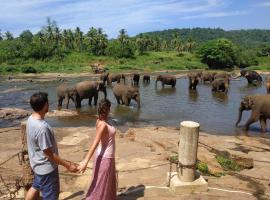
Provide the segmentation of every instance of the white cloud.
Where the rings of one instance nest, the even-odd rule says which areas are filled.
[[[228,14],[239,15],[244,13],[234,11],[226,12],[227,7],[230,0],[98,0],[1,0],[0,13],[0,29],[7,29],[18,34],[23,30],[27,28],[37,32],[45,22],[45,18],[48,17],[55,19],[61,28],[74,28],[77,26],[81,27],[83,31],[86,31],[90,26],[101,27],[110,35],[116,35],[121,28],[125,28],[129,31],[135,29],[144,28],[155,27],[162,25],[166,26],[176,19],[191,19],[199,17],[197,16],[210,17],[221,17],[228,16]]]
[[[259,6],[264,7],[270,7],[270,1],[266,1],[266,2],[259,4]]]
[[[222,17],[236,16],[241,15],[246,15],[251,13],[247,11],[233,11],[231,12],[214,12],[206,13],[198,15],[194,15],[190,16],[182,17],[182,19],[188,19],[205,18]]]

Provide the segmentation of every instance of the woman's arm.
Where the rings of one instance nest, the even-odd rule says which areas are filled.
[[[107,130],[107,127],[105,123],[98,123],[97,125],[96,134],[95,138],[92,144],[92,145],[89,146],[89,149],[85,158],[84,159],[80,164],[78,168],[79,170],[79,172],[84,172],[86,169],[88,163],[97,147],[102,137]]]

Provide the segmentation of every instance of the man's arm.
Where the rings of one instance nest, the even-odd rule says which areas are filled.
[[[76,172],[78,171],[77,166],[78,165],[70,161],[65,160],[59,157],[57,154],[53,153],[51,149],[49,148],[47,149],[43,150],[44,153],[47,158],[52,162],[56,163],[57,165],[61,165],[65,167],[68,171],[72,172]]]

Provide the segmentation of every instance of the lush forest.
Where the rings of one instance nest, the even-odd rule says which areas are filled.
[[[75,72],[90,71],[90,64],[96,62],[102,63],[112,71],[127,70],[147,70],[149,71],[167,69],[177,69],[218,68],[251,67],[259,69],[270,69],[270,30],[251,30],[225,31],[221,29],[200,28],[188,29],[176,29],[145,33],[132,37],[128,35],[127,31],[123,29],[119,31],[117,38],[109,39],[105,32],[100,28],[91,27],[86,33],[82,32],[79,27],[73,29],[61,29],[56,22],[48,18],[45,26],[35,34],[28,30],[23,31],[18,37],[14,37],[10,31],[0,32],[0,72],[4,73],[9,72],[22,72],[26,73],[47,72]]]

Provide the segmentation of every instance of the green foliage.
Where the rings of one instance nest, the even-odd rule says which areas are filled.
[[[26,66],[22,67],[21,71],[24,73],[37,73],[37,70],[33,67],[29,66]]]
[[[229,170],[234,171],[240,171],[242,169],[241,166],[237,165],[237,163],[236,163],[232,160],[230,160],[230,159],[226,157],[221,155],[217,155],[216,158],[219,163],[222,167],[223,169],[229,171]]]
[[[22,71],[24,66],[34,66],[38,72],[57,71],[87,71],[89,64],[95,61],[104,63],[112,70],[129,70],[133,69],[154,70],[162,70],[171,69],[175,70],[198,69],[206,68],[205,62],[211,67],[230,67],[234,66],[245,67],[252,66],[252,68],[261,69],[255,66],[259,64],[262,69],[269,69],[270,64],[269,53],[269,43],[270,39],[268,30],[229,31],[225,31],[221,29],[203,29],[199,28],[191,29],[175,29],[158,32],[144,33],[134,37],[129,37],[125,29],[121,29],[117,38],[108,40],[108,38],[101,28],[90,28],[86,35],[77,26],[75,30],[67,29],[61,29],[54,20],[47,18],[46,24],[35,34],[28,30],[23,31],[16,39],[9,30],[4,33],[0,32],[0,63],[2,67],[2,72],[6,71],[6,67],[21,66],[8,69],[7,70],[17,72]],[[204,54],[204,64],[194,53],[200,49]],[[209,42],[207,41],[222,37],[229,39],[235,43],[235,44],[225,39],[217,39],[215,46],[213,41]]]
[[[213,40],[206,43],[200,48],[198,53],[201,58],[201,61],[209,66],[209,68],[214,69],[232,68],[233,66],[237,64],[237,47],[230,41],[226,39],[216,39],[218,40]]]
[[[198,161],[196,164],[196,169],[198,170],[203,174],[210,174],[208,167],[209,166],[205,163]]]

